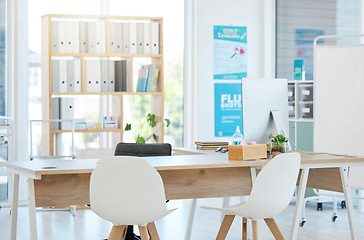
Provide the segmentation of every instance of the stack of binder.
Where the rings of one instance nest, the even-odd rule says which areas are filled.
[[[157,91],[158,89],[159,68],[154,67],[152,64],[148,64],[150,65],[142,65],[138,72],[138,79],[136,91],[139,92],[148,92]]]
[[[220,147],[223,147],[227,148],[229,144],[228,142],[195,142],[196,146],[197,149],[204,150],[215,150]]]

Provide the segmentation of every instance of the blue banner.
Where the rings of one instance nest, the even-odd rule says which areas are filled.
[[[239,126],[242,130],[242,90],[241,83],[214,83],[215,101],[215,137],[231,137],[235,132],[236,126]]]
[[[223,26],[214,26],[214,68],[213,72],[214,74],[214,79],[231,80],[235,80],[240,79],[247,76],[247,27]]]

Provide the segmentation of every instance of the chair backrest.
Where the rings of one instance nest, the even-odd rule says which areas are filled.
[[[364,167],[362,166],[356,166],[354,167],[350,167],[349,172],[349,178],[350,186],[352,189],[356,189],[363,190],[364,188]]]
[[[122,142],[117,144],[115,151],[115,156],[134,156],[143,157],[162,156],[170,156],[172,152],[172,148],[170,144],[166,143],[124,143]]]
[[[299,153],[287,153],[285,154],[281,154],[275,157],[261,170],[253,184],[253,187],[249,198],[245,207],[254,209],[256,218],[263,218],[272,217],[278,214],[286,208],[292,198],[296,184],[300,166],[300,157]]]
[[[158,172],[144,159],[139,157],[121,156],[113,156],[101,160],[97,165],[91,175],[90,184],[90,201],[92,210],[101,217],[111,222],[115,225],[136,225],[145,224],[156,220],[164,216],[168,213],[165,198],[164,186],[161,178]]]

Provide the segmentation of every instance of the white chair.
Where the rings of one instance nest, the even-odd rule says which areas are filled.
[[[236,214],[243,217],[243,239],[247,239],[247,218],[252,219],[253,237],[254,240],[258,239],[257,220],[263,219],[276,239],[284,239],[273,217],[283,211],[288,205],[293,195],[300,167],[300,157],[299,153],[288,153],[284,154],[281,154],[272,159],[261,171],[258,175],[253,185],[249,199],[245,202],[232,206],[224,208],[204,207],[203,208],[221,211],[226,214],[216,239],[225,239]]]
[[[171,213],[167,209],[163,182],[159,174],[147,161],[140,157],[120,156],[115,156],[103,159],[97,165],[91,175],[90,184],[90,197],[91,209],[100,217],[113,223],[113,227],[108,239],[111,240],[115,239],[119,240],[125,238],[126,230],[128,225],[138,225],[142,240],[149,240],[148,233],[151,239],[159,239],[157,231],[153,222]]]

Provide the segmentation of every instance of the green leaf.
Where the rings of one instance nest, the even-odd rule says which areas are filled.
[[[156,126],[155,115],[156,114],[151,114],[149,113],[147,117],[147,122],[149,126],[153,128],[154,127]]]
[[[145,143],[145,139],[142,137],[138,135],[136,141],[136,143]]]
[[[125,127],[124,131],[130,131],[131,129],[131,124],[127,123]]]
[[[165,119],[166,123],[167,123],[166,127],[169,127],[170,123],[171,123],[169,119]]]
[[[153,137],[156,143],[158,143],[159,137],[155,134],[153,134]]]

